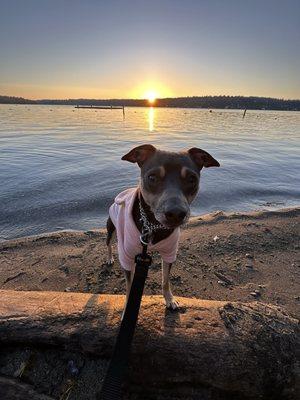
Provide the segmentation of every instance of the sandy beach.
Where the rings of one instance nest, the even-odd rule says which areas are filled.
[[[187,227],[182,230],[181,242],[178,254],[178,259],[172,270],[172,282],[174,295],[207,299],[239,301],[249,302],[256,300],[284,307],[292,316],[300,317],[299,278],[300,273],[299,238],[300,208],[275,211],[264,211],[245,214],[227,214],[220,212],[192,218]],[[0,288],[17,290],[66,291],[121,294],[125,293],[125,282],[122,271],[117,259],[116,246],[114,246],[116,263],[110,268],[106,264],[105,230],[92,230],[83,232],[75,231],[59,232],[4,242],[0,244]],[[146,294],[161,294],[161,270],[159,257],[154,256],[154,264],[150,271],[145,291]]]

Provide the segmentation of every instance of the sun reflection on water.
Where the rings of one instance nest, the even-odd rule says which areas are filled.
[[[155,116],[154,107],[149,107],[148,113],[148,117],[149,131],[150,132],[154,131],[154,118]]]

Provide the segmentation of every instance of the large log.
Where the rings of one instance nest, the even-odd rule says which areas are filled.
[[[296,352],[299,348],[299,335],[297,329],[297,321],[289,316],[277,307],[257,302],[247,303],[236,303],[180,298],[181,310],[175,313],[166,311],[161,296],[144,296],[132,351],[129,386],[135,391],[142,386],[145,399],[147,394],[159,393],[178,398],[200,399],[199,394],[208,388],[212,389],[219,393],[227,393],[238,398],[296,398],[296,391],[299,383],[296,371],[297,357]],[[0,295],[0,343],[46,344],[94,354],[105,359],[110,357],[120,321],[124,300],[124,296],[52,292],[22,292],[1,290]]]
[[[48,396],[36,392],[32,386],[25,383],[21,382],[16,379],[0,376],[0,399],[5,400],[45,400],[55,400]]]

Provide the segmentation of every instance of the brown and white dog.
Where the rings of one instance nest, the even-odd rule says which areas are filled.
[[[219,163],[207,152],[198,148],[192,148],[186,151],[178,152],[161,151],[149,143],[134,148],[121,159],[138,164],[141,172],[141,179],[138,187],[127,190],[118,195],[110,209],[107,224],[108,265],[113,263],[111,242],[114,232],[117,231],[118,250],[120,263],[125,272],[126,280],[126,297],[128,297],[134,272],[134,256],[142,251],[139,238],[146,217],[148,223],[153,227],[150,250],[156,250],[162,255],[162,291],[168,308],[174,309],[178,308],[178,303],[174,298],[170,286],[170,272],[172,264],[176,258],[179,235],[179,227],[188,221],[190,214],[190,205],[194,199],[199,189],[200,173],[203,167],[220,167]]]

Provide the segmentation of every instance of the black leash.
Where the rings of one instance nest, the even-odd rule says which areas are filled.
[[[143,252],[135,257],[136,268],[131,288],[129,297],[116,341],[113,353],[103,384],[98,400],[122,400],[122,386],[127,370],[130,353],[131,345],[139,312],[145,281],[147,277],[148,271],[152,261],[151,257],[147,252],[147,243],[143,234],[140,239],[143,246]]]

